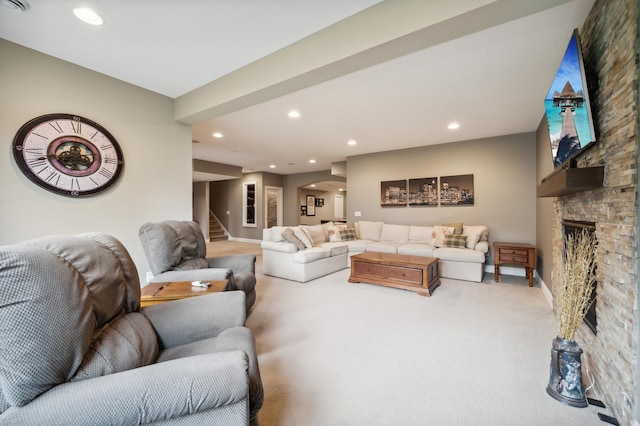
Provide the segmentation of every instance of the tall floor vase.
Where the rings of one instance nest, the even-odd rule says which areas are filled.
[[[582,350],[577,342],[566,340],[556,337],[552,343],[550,373],[549,382],[546,390],[549,395],[555,399],[567,405],[575,407],[587,407],[588,403],[585,394],[582,381],[581,358]]]

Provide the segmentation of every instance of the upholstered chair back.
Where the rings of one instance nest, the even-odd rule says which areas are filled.
[[[140,287],[136,267],[125,247],[112,236],[101,234],[84,234],[75,236],[52,236],[0,247],[0,414],[12,406],[22,406],[53,387],[66,382],[81,380],[131,369],[154,362],[158,352],[157,337],[149,321],[140,312]]]
[[[152,273],[156,275],[168,271],[180,271],[207,268],[211,267],[206,259],[206,243],[202,232],[196,223],[192,221],[181,221],[170,220],[159,223],[146,223],[140,227],[139,236]]]

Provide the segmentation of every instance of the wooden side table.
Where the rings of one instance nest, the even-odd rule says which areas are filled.
[[[201,287],[193,287],[190,281],[184,282],[170,282],[150,283],[141,289],[141,307],[144,307],[169,301],[224,291],[227,284],[227,280],[208,280],[211,286],[207,288]]]
[[[532,287],[533,283],[533,269],[535,265],[535,246],[528,244],[521,243],[493,242],[494,254],[494,265],[495,281],[499,282],[499,266],[507,264],[512,265],[516,265],[525,267],[526,275],[529,280],[529,286]]]

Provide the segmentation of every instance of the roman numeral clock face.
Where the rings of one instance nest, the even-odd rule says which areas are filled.
[[[124,163],[122,152],[115,138],[99,124],[85,118],[69,114],[48,114],[29,121],[20,128],[14,139],[13,150],[15,160],[22,172],[33,182],[45,189],[65,196],[76,197],[95,194],[109,187],[117,180],[123,169]]]

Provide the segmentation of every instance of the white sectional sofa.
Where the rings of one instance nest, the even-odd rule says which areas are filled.
[[[465,280],[478,282],[482,281],[486,256],[489,249],[487,226],[478,225],[472,226],[459,223],[428,226],[387,224],[382,222],[360,221],[347,225],[335,225],[331,223],[311,226],[275,227],[263,230],[263,273],[269,275],[295,281],[304,282],[350,267],[349,257],[355,254],[370,251],[434,257],[439,258],[439,273],[441,277]]]

